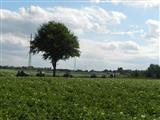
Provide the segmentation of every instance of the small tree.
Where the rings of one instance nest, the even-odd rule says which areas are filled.
[[[51,61],[53,68],[53,76],[57,75],[56,74],[56,65],[59,60],[65,60],[71,57],[80,56],[79,45],[79,43],[76,36],[67,28],[64,24],[53,21],[51,21],[49,22],[44,24],[39,28],[37,34],[36,32],[34,40],[31,43],[31,52],[34,54],[41,52],[42,52],[43,58],[44,60],[48,59]]]

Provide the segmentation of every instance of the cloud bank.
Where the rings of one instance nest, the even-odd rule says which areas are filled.
[[[91,2],[93,2],[100,3],[100,2],[104,3],[109,2],[115,4],[121,4],[125,5],[136,6],[150,8],[156,8],[160,7],[160,1],[158,0],[91,0]]]
[[[1,9],[2,32],[2,36],[3,58],[4,64],[15,65],[26,65],[27,61],[27,55],[29,43],[29,37],[30,33],[35,33],[37,29],[41,24],[52,20],[64,23],[68,27],[79,37],[80,44],[82,56],[78,59],[79,63],[79,67],[87,65],[89,69],[100,69],[105,68],[105,65],[109,64],[115,66],[117,65],[126,66],[138,65],[143,68],[143,63],[138,63],[139,61],[135,59],[144,60],[148,59],[148,63],[153,60],[158,60],[158,48],[159,42],[158,42],[160,30],[159,27],[160,21],[150,19],[145,22],[146,26],[148,26],[148,31],[144,31],[143,29],[139,30],[129,31],[112,32],[111,26],[115,26],[120,24],[128,18],[124,13],[117,11],[112,11],[104,9],[100,7],[90,7],[74,8],[60,7],[44,8],[37,6],[31,6],[28,8],[21,7],[17,12],[5,9]],[[133,40],[132,39],[124,41],[120,39],[107,40],[101,41],[97,39],[96,41],[86,38],[88,32],[92,33],[93,35],[96,34],[102,35],[109,34],[114,36],[119,35],[126,36],[124,35],[133,36],[138,33],[140,40],[144,41],[145,45],[141,45]],[[59,67],[64,66],[64,62],[60,63]],[[37,60],[41,58],[36,56],[35,61],[39,61]],[[11,62],[9,62],[9,59],[15,59]],[[40,60],[39,65],[41,66],[42,62]],[[71,63],[68,64],[71,65]]]

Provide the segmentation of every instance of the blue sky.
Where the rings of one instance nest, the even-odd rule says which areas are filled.
[[[80,44],[81,56],[80,58],[76,58],[77,62],[76,69],[94,69],[98,70],[109,69],[117,69],[117,67],[123,67],[126,69],[146,69],[148,65],[152,63],[159,64],[159,34],[160,30],[159,25],[160,24],[159,17],[159,10],[157,6],[160,4],[145,1],[144,3],[136,2],[132,0],[127,0],[130,2],[124,2],[120,0],[96,1],[85,0],[74,2],[76,1],[69,1],[65,0],[57,1],[50,0],[46,1],[41,0],[37,1],[19,0],[14,1],[8,0],[1,0],[1,15],[2,13],[1,22],[1,64],[3,65],[26,66],[28,61],[28,53],[27,55],[28,47],[28,41],[30,33],[35,34],[38,27],[42,24],[51,20],[62,22],[74,32],[78,36]],[[42,67],[46,66],[51,67],[49,61],[42,61],[40,55],[32,56],[32,65]],[[62,68],[73,69],[74,58],[66,61],[59,61],[58,68]]]

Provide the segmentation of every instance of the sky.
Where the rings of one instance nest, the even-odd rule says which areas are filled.
[[[38,28],[44,23],[51,21],[55,21],[64,23],[78,38],[80,45],[81,56],[78,58],[71,58],[65,61],[59,61],[57,67],[65,69],[101,70],[108,69],[117,69],[118,67],[122,67],[125,69],[145,69],[151,64],[160,64],[160,18],[159,14],[160,10],[160,2],[155,0],[33,0],[35,1],[27,0],[1,0],[1,5],[0,9],[1,13],[1,22],[0,26],[1,30],[0,43],[0,65],[19,66],[28,66],[28,57],[30,34],[36,34]],[[39,67],[51,67],[50,61],[43,61],[41,54],[39,54],[32,56],[32,66]]]

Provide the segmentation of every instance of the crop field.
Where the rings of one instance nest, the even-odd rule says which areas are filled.
[[[5,120],[43,120],[100,120],[160,120],[160,80],[139,79],[105,78],[106,79],[98,78],[61,78],[63,77],[56,78],[48,77],[44,78],[32,77],[21,78],[11,77],[0,77],[0,119]]]

